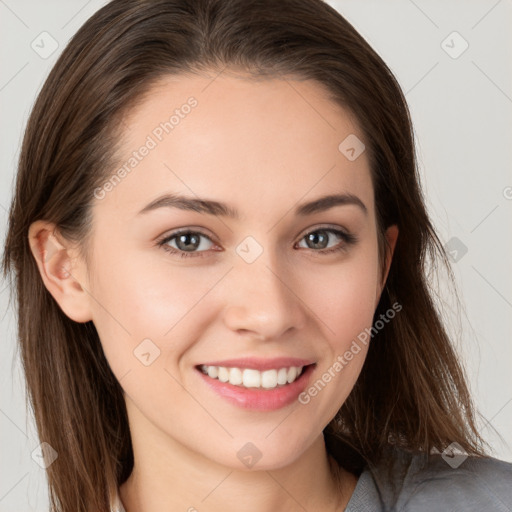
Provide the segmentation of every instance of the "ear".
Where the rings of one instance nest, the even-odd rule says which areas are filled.
[[[30,247],[37,264],[40,274],[45,286],[59,305],[62,310],[68,317],[77,322],[86,322],[92,319],[90,304],[90,296],[85,287],[81,284],[86,274],[85,263],[79,259],[71,243],[61,237],[56,228],[55,224],[39,220],[31,224],[28,235]]]
[[[380,282],[377,288],[377,295],[376,299],[375,308],[377,307],[379,301],[387,279],[389,272],[398,236],[399,232],[397,225],[393,225],[387,228],[385,234],[386,242],[386,253],[385,264],[383,274]]]

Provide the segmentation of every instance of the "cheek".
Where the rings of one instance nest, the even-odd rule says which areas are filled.
[[[139,345],[144,342],[146,347],[156,353],[160,350],[158,365],[164,364],[170,353],[175,360],[185,348],[188,342],[196,336],[196,330],[209,321],[210,308],[206,311],[201,302],[226,270],[198,269],[191,266],[166,264],[160,260],[156,264],[148,265],[142,254],[135,253],[116,262],[108,260],[108,254],[104,254],[105,258],[99,260],[105,262],[95,273],[95,280],[91,286],[93,321],[102,343],[105,354],[115,374],[123,374],[128,370],[140,368],[140,363],[136,358]],[[151,340],[154,346],[146,340]]]
[[[322,328],[326,342],[324,358],[321,369],[323,383],[328,385],[337,400],[332,400],[331,392],[323,393],[318,403],[329,410],[333,416],[348,395],[356,381],[365,360],[370,339],[367,334],[372,325],[375,309],[376,294],[378,279],[377,248],[373,246],[364,251],[360,251],[344,265],[315,272],[315,286],[310,285],[305,295],[311,298],[308,304],[321,320],[316,323]]]
[[[340,350],[363,330],[371,324],[374,314],[378,279],[377,252],[372,248],[365,251],[359,251],[353,254],[349,260],[336,266],[315,269],[314,278],[302,294],[308,298],[308,304],[323,322],[325,329],[326,338],[330,340],[333,347]]]

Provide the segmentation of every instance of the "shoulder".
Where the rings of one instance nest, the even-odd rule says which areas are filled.
[[[428,465],[422,467],[416,471],[411,471],[409,490],[404,496],[404,506],[411,507],[411,510],[425,510],[434,503],[438,503],[440,509],[454,511],[483,510],[512,511],[512,464],[490,457],[484,457],[462,456],[460,460],[453,464],[452,459],[437,453],[431,456]]]
[[[512,511],[512,464],[492,457],[477,457],[460,454],[450,457],[446,454],[432,454],[428,455],[403,451],[395,448],[388,454],[394,460],[387,459],[383,465],[365,470],[371,477],[384,510],[408,511],[419,512],[437,510],[454,511],[499,511],[508,512]]]

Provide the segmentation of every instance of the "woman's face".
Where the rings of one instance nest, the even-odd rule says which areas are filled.
[[[310,81],[272,80],[256,81],[224,74],[214,78],[184,76],[165,79],[124,119],[122,145],[115,179],[94,192],[91,278],[85,284],[90,315],[98,331],[108,362],[125,392],[132,432],[148,439],[156,452],[163,441],[231,467],[248,468],[247,455],[258,458],[258,469],[278,467],[293,461],[319,438],[354,386],[368,350],[366,345],[337,371],[332,369],[366,327],[370,328],[381,290],[373,190],[362,134],[343,109],[329,100],[320,85]],[[299,381],[272,389],[250,387],[252,377],[274,386],[273,379],[293,377],[293,371],[278,369],[305,365]],[[240,370],[218,370],[221,378],[242,379],[242,385],[223,383],[214,377],[216,365]],[[336,201],[316,202],[334,194],[347,196]],[[209,377],[198,368],[212,363]],[[272,361],[278,358],[295,358],[302,361]],[[254,373],[255,367],[276,372]],[[316,394],[307,391],[319,381]],[[354,237],[345,239],[333,229]],[[331,379],[321,378],[330,369]],[[172,238],[179,230],[187,233]]]

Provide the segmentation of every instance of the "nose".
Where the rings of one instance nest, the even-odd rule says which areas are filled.
[[[254,263],[248,263],[242,259],[235,262],[235,267],[230,273],[229,283],[225,284],[228,291],[227,304],[224,314],[224,323],[230,330],[246,334],[251,337],[267,340],[279,339],[293,329],[301,330],[306,321],[306,312],[307,308],[297,289],[297,282],[290,268],[286,266],[286,262],[277,263],[269,251],[265,251]]]

